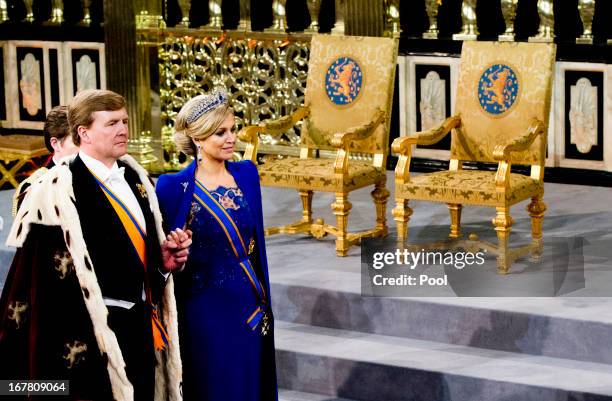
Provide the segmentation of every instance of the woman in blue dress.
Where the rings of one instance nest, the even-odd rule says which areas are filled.
[[[179,173],[160,176],[156,189],[161,210],[168,229],[189,228],[194,234],[189,258],[183,271],[175,274],[183,371],[183,392],[186,401],[274,401],[278,399],[277,392],[273,332],[273,319],[269,295],[269,283],[263,229],[263,220],[259,179],[256,166],[251,161],[231,162],[236,139],[234,115],[225,90],[217,89],[211,93],[195,97],[185,104],[176,118],[175,141],[181,151],[197,159]]]

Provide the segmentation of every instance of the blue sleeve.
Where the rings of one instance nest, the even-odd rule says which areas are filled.
[[[245,167],[247,170],[249,174],[249,179],[256,180],[258,184],[258,188],[259,186],[259,175],[257,167],[251,160],[246,160],[242,162],[245,163]]]

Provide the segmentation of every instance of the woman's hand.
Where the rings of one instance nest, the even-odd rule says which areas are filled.
[[[185,262],[187,261],[189,253],[189,248],[192,242],[192,234],[191,230],[183,230],[178,228],[169,233],[161,247],[163,264],[163,272],[171,272],[182,268]]]

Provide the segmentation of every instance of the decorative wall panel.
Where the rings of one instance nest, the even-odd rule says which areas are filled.
[[[46,115],[52,107],[62,104],[67,104],[74,96],[76,88],[105,88],[104,44],[98,43],[74,42],[15,41],[1,42],[0,70],[0,93],[4,94],[0,108],[0,119],[3,128],[42,130]]]
[[[104,51],[104,44],[100,43],[74,42],[64,42],[63,47],[64,63],[69,66],[65,83],[66,90],[65,94],[68,102],[79,90],[86,89],[106,89],[106,75]]]
[[[446,118],[451,116],[451,69],[450,65],[415,64],[414,69],[415,78],[416,114],[416,131],[422,131],[437,127]],[[436,144],[429,146],[418,146],[419,148],[432,149],[450,150],[450,136],[448,136]]]
[[[21,47],[16,47],[17,62],[18,100],[18,114],[19,120],[31,122],[44,121],[47,109],[45,106],[46,100],[45,86],[49,86],[47,80],[49,76],[44,71],[43,48]]]
[[[609,116],[611,112],[610,93],[612,89],[610,85],[610,66],[605,64],[587,63],[557,62],[558,68],[555,87],[555,95],[557,99],[556,110],[557,110],[555,140],[556,151],[555,156],[558,166],[563,167],[612,170],[612,143],[609,143],[612,132],[611,120]]]
[[[455,57],[413,56],[399,56],[400,74],[400,127],[401,135],[406,135],[430,128],[440,123],[447,117],[453,114],[454,102],[460,62],[459,58]],[[412,155],[419,157],[448,160],[450,153],[450,136],[439,143],[431,146],[418,146]]]
[[[63,67],[58,62],[57,52],[61,51],[60,43],[56,42],[22,41],[7,41],[5,48],[4,72],[6,120],[1,125],[6,128],[42,129],[46,113],[54,106],[53,101],[58,99],[57,87],[52,82],[62,82],[63,74]],[[51,77],[51,71],[57,72],[57,77]],[[62,94],[59,90],[59,101],[62,102]]]

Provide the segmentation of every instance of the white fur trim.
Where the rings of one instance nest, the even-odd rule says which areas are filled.
[[[32,224],[39,224],[51,226],[58,226],[62,229],[66,246],[72,257],[76,273],[80,286],[89,293],[89,297],[83,297],[92,322],[97,343],[101,352],[106,353],[108,360],[107,368],[114,398],[118,401],[133,401],[133,387],[125,374],[125,363],[114,332],[108,327],[107,320],[108,311],[104,304],[100,287],[95,274],[95,268],[88,253],[81,228],[80,221],[74,202],[75,198],[72,186],[72,175],[67,163],[67,159],[63,159],[60,165],[51,169],[38,180],[32,184],[25,196],[7,239],[7,246],[21,247],[26,239]],[[163,319],[168,328],[171,343],[167,350],[167,358],[157,354],[158,361],[166,358],[166,372],[163,372],[164,364],[158,363],[156,370],[155,401],[165,401],[168,394],[171,401],[179,401],[183,398],[180,393],[180,385],[182,373],[178,337],[178,329],[175,322],[177,317],[172,278],[170,277],[165,288],[163,303],[164,308]],[[126,155],[120,159],[137,172],[146,189],[152,211],[154,215],[160,244],[165,240],[161,222],[161,215],[153,187],[150,183],[146,171],[131,157]],[[88,269],[85,261],[87,257],[92,270]]]

